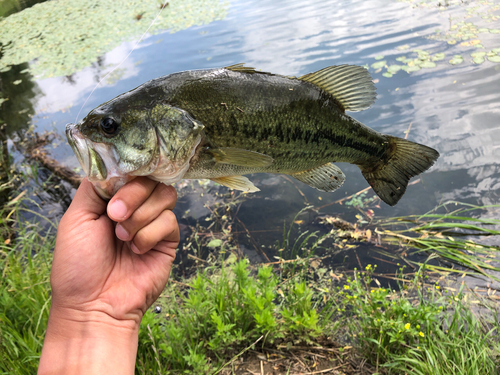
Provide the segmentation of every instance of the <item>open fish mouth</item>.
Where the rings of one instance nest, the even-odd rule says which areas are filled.
[[[66,124],[66,137],[86,175],[88,175],[90,170],[89,146],[86,139],[83,136],[80,131],[76,128],[75,124]]]
[[[75,124],[68,124],[66,127],[66,134],[68,141],[74,152],[84,172],[88,177],[90,181],[96,181],[105,180],[107,177],[107,172],[106,165],[90,140],[84,137]]]

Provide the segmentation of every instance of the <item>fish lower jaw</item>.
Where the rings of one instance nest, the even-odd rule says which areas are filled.
[[[92,181],[90,178],[89,180],[93,185],[96,191],[101,198],[105,200],[108,200],[112,198],[120,188],[130,181],[136,178],[136,176],[127,175],[123,176],[110,177],[105,180]]]

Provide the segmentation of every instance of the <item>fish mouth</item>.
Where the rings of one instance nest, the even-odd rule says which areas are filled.
[[[107,176],[107,168],[102,158],[96,150],[96,148],[93,143],[89,140],[81,133],[76,125],[72,124],[68,124],[66,127],[66,134],[68,141],[85,173],[88,177],[90,181],[99,181],[106,180]]]
[[[67,139],[81,166],[85,174],[89,176],[90,168],[90,159],[89,150],[90,146],[86,139],[78,129],[77,129],[75,124],[67,124],[65,132]]]

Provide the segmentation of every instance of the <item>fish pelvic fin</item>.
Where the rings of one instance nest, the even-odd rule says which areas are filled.
[[[393,206],[399,201],[405,192],[409,181],[411,177],[418,175],[432,166],[439,156],[437,151],[429,147],[403,139],[396,137],[388,136],[389,142],[388,158],[384,158],[383,162],[378,163],[374,166],[360,166],[363,175],[378,196],[388,205]]]
[[[211,178],[211,180],[224,186],[237,190],[248,192],[256,192],[261,191],[247,178],[243,176],[226,176],[228,177],[223,177]]]
[[[345,180],[345,175],[337,166],[332,163],[328,163],[315,168],[302,171],[290,174],[295,178],[321,191],[327,192],[331,192],[341,187]]]
[[[315,72],[307,74],[297,79],[308,82],[313,84],[332,95],[340,104],[345,111],[353,111],[351,112],[361,111],[368,108],[375,102],[376,96],[376,89],[369,72],[364,67],[353,65],[342,65],[338,66],[330,66]]]

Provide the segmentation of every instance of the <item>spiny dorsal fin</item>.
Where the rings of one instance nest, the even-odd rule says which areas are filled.
[[[275,75],[273,74],[268,72],[258,71],[254,69],[256,68],[244,66],[244,63],[239,63],[229,66],[228,66],[223,69],[232,70],[230,71],[245,73],[256,74]]]
[[[273,163],[274,159],[267,155],[252,151],[242,149],[234,148],[216,148],[214,149],[207,149],[206,152],[212,156],[217,163],[227,164],[231,164],[239,166],[248,167],[264,167],[268,166]]]
[[[341,65],[339,66],[331,66],[309,74],[299,77],[300,80],[309,82],[319,87],[330,94],[343,106],[344,110],[351,111],[360,111],[368,108],[375,102],[376,96],[376,89],[371,76],[365,68],[353,65]]]
[[[297,172],[290,175],[295,178],[321,191],[330,192],[336,190],[341,187],[345,180],[345,176],[341,170],[337,166],[332,163],[328,163],[312,169]]]
[[[225,69],[237,72],[250,73],[256,73],[257,71],[252,67],[248,67],[244,66],[244,63],[239,63],[229,66],[225,67]]]
[[[248,192],[254,192],[261,191],[247,178],[243,176],[228,176],[226,177],[211,178],[211,180],[224,186],[237,190]]]

